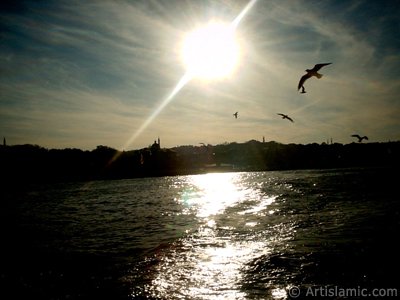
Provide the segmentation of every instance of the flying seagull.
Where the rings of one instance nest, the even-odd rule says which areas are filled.
[[[368,140],[368,137],[366,136],[361,137],[361,136],[357,134],[354,134],[350,136],[358,138],[358,142],[362,142],[364,138],[365,139]]]
[[[287,115],[281,113],[277,113],[277,115],[281,115],[282,117],[282,119],[287,119],[292,122],[294,122],[292,118],[291,118]]]
[[[300,80],[298,84],[298,90],[302,89],[301,93],[306,93],[306,92],[303,85],[304,85],[305,81],[313,76],[317,77],[319,80],[323,75],[317,72],[323,67],[332,64],[330,63],[320,63],[322,64],[317,64],[311,69],[306,69],[307,74],[303,75]]]
[[[232,115],[234,115],[237,120],[238,114],[238,112],[236,112]]]

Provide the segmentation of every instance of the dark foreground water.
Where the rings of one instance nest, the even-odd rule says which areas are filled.
[[[400,223],[399,178],[394,170],[380,169],[348,169],[342,170],[224,173],[171,177],[5,187],[1,191],[1,294],[11,293],[6,299],[306,299],[363,299],[373,296],[380,298],[400,298],[399,279],[399,248],[398,243]]]

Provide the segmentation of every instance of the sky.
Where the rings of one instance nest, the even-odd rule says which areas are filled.
[[[244,15],[235,31],[240,49],[239,63],[228,77],[209,80],[193,78],[178,86],[187,71],[182,58],[182,43],[188,33],[212,21],[232,23],[250,1],[241,0],[199,1],[194,0],[164,1],[149,0],[83,1],[63,1],[3,1],[0,5],[0,136],[5,137],[8,145],[34,144],[49,148],[78,148],[88,150],[104,145],[120,150],[140,149],[149,146],[160,136],[161,147],[169,148],[183,145],[216,144],[254,140],[302,144],[332,141],[346,144],[357,140],[350,136],[355,133],[369,137],[368,142],[400,141],[400,2],[396,0],[319,0],[258,0]],[[306,94],[300,94],[296,87],[306,69],[325,62],[333,63],[321,69],[322,79],[312,78],[305,82]],[[282,119],[277,113],[287,113],[295,123]],[[232,116],[238,110],[238,119]]]

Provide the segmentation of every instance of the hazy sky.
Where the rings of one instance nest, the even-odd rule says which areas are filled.
[[[210,81],[193,79],[184,86],[150,123],[148,119],[173,90],[186,71],[182,61],[181,46],[184,36],[193,29],[212,20],[232,22],[249,1],[226,0],[215,1],[152,1],[146,0],[118,1],[7,1],[0,6],[0,137],[5,136],[8,144],[36,144],[49,148],[78,148],[92,150],[98,145],[105,145],[121,150],[139,149],[147,146],[160,136],[162,148],[203,143],[245,142],[252,139],[290,143],[320,143],[332,138],[334,142],[347,143],[354,141],[349,135],[356,133],[369,136],[369,142],[383,142],[400,139],[400,1],[364,1],[336,0],[312,1],[258,0],[241,21],[236,31],[241,48],[240,63],[231,77]],[[306,69],[323,62],[333,63],[321,69],[322,79],[312,78],[305,83],[307,94],[297,92],[297,84]],[[294,123],[281,119],[276,113],[286,113],[294,119]],[[149,125],[138,135],[138,130],[147,121]],[[240,114],[236,120],[233,115],[237,110]]]

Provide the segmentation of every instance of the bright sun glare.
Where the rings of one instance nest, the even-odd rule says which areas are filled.
[[[203,27],[202,27],[188,34],[184,40],[182,52],[183,60],[190,76],[205,79],[214,79],[226,77],[232,73],[238,63],[240,50],[235,34],[235,27],[230,24],[216,23],[211,23]]]
[[[236,38],[235,30],[243,18],[258,0],[250,0],[249,2],[231,24],[214,23],[210,23],[206,26],[196,30],[189,34],[184,41],[182,48],[182,56],[187,69],[185,73],[179,80],[176,85],[155,110],[130,137],[122,148],[123,149],[127,148],[148,126],[158,115],[173,99],[178,92],[194,77],[205,79],[207,80],[226,77],[232,73],[237,65],[239,60],[240,48]],[[119,152],[111,159],[114,160],[123,152]]]

